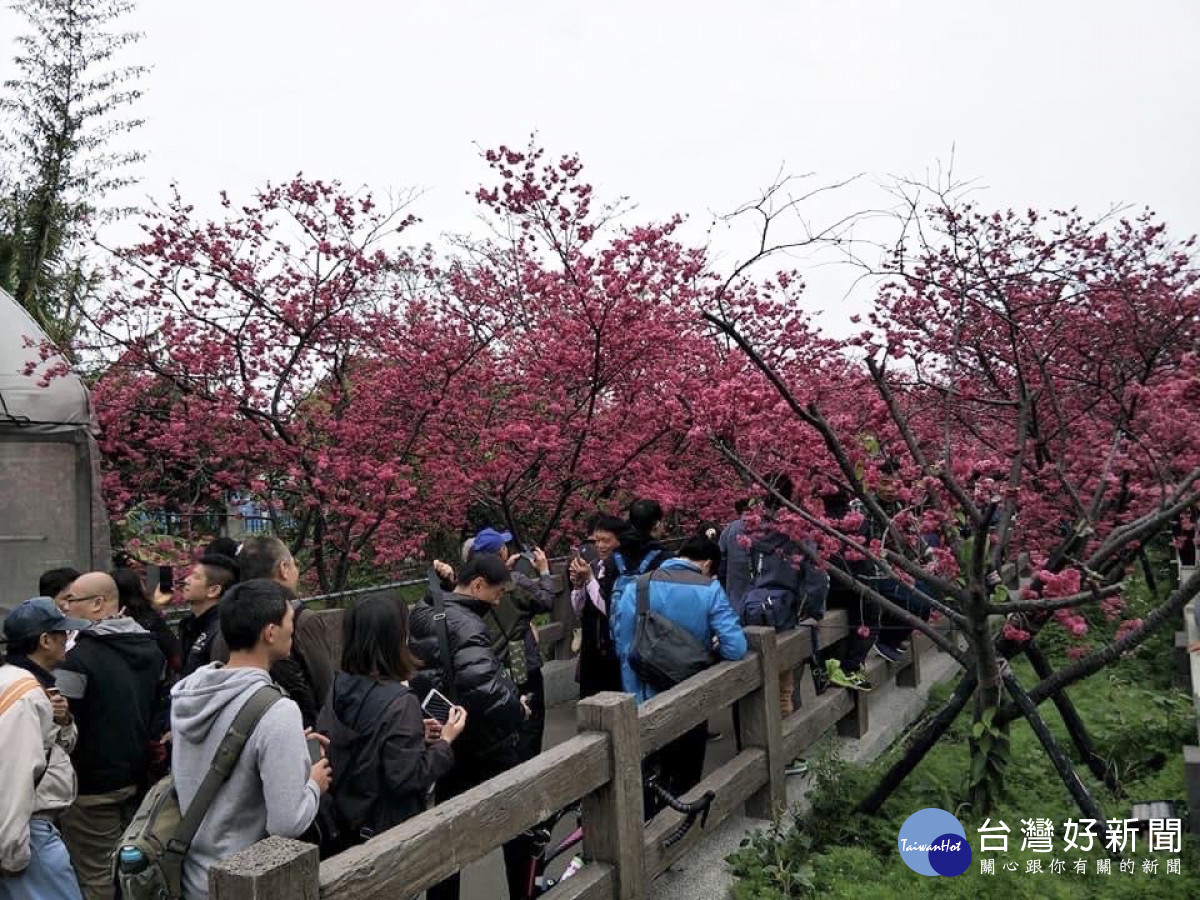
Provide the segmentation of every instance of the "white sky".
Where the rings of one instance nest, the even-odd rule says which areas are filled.
[[[1116,202],[1150,205],[1181,235],[1200,231],[1200,179],[1196,174],[1200,126],[1200,4],[1192,0],[1126,0],[838,2],[559,0],[400,2],[393,0],[143,0],[132,26],[146,32],[132,59],[152,65],[140,111],[148,121],[136,138],[148,155],[137,197],[163,197],[172,179],[204,210],[222,187],[236,197],[264,182],[303,173],[377,189],[421,187],[422,240],[471,227],[474,207],[465,194],[487,176],[475,145],[523,144],[534,130],[552,154],[579,151],[601,198],[627,194],[640,206],[636,219],[688,213],[699,237],[711,210],[726,211],[772,181],[781,164],[831,181],[857,172],[922,176],[955,151],[955,173],[980,178],[987,206],[1072,206],[1099,214]],[[20,22],[5,9],[0,12],[0,79],[12,72],[9,39]],[[825,205],[817,216],[843,214],[880,198],[860,190]],[[836,306],[837,289],[817,276],[815,306]],[[746,247],[727,237],[716,246],[727,262]]]

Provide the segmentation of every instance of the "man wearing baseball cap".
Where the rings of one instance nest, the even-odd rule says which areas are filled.
[[[90,621],[66,617],[50,597],[38,597],[26,601],[6,616],[3,628],[7,646],[7,660],[0,668],[0,733],[5,734],[5,753],[0,754],[0,832],[0,897],[78,900],[81,896],[68,854],[54,822],[58,814],[74,803],[77,781],[70,757],[78,734],[65,700],[57,691],[51,671],[65,659],[67,632],[90,628]]]
[[[522,725],[518,748],[521,760],[526,761],[541,753],[545,724],[544,681],[539,643],[532,623],[535,616],[552,611],[555,603],[555,586],[547,556],[541,548],[534,548],[529,554],[515,554],[509,549],[512,533],[484,527],[474,538],[471,555],[490,554],[498,557],[510,570],[514,588],[504,593],[500,605],[488,611],[485,621],[494,650],[527,701],[531,714]],[[531,570],[537,573],[536,580],[530,576]]]

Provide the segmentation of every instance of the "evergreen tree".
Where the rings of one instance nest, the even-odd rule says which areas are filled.
[[[87,228],[103,218],[120,212],[103,206],[107,194],[132,182],[131,167],[143,157],[137,150],[113,150],[113,139],[136,128],[142,121],[127,115],[128,108],[142,95],[136,84],[146,67],[122,64],[118,57],[142,35],[120,29],[120,22],[134,7],[132,0],[17,0],[12,7],[26,19],[30,30],[17,38],[16,77],[6,81],[0,94],[0,244],[0,285],[11,291],[60,348],[66,349],[80,326],[84,304],[95,287],[99,272],[87,261]]]

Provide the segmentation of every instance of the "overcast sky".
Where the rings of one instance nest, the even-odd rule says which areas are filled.
[[[956,174],[978,178],[988,189],[980,201],[993,206],[1077,206],[1097,214],[1120,202],[1153,206],[1181,234],[1200,231],[1200,52],[1200,3],[1190,0],[1057,2],[929,0],[902,2],[737,2],[424,0],[142,0],[132,25],[146,33],[131,58],[152,65],[140,111],[148,121],[136,138],[148,155],[137,197],[162,197],[173,180],[203,209],[223,187],[236,196],[264,182],[303,173],[378,189],[421,187],[426,234],[472,227],[473,206],[465,193],[486,176],[475,145],[522,144],[534,130],[551,152],[578,151],[602,197],[628,195],[639,204],[638,218],[662,218],[675,210],[691,216],[697,235],[713,210],[726,211],[772,180],[781,165],[831,181],[858,172],[922,177],[954,153]],[[0,78],[11,72],[9,39],[20,20],[0,11]],[[852,192],[817,210],[820,215],[846,213],[867,199]],[[721,259],[738,256],[737,241],[725,238]]]

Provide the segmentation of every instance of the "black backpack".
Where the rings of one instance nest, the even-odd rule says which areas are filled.
[[[674,686],[717,662],[715,654],[686,630],[669,619],[649,609],[649,589],[651,580],[708,586],[712,581],[702,574],[684,569],[665,569],[640,575],[636,581],[637,608],[634,638],[629,657],[630,665],[643,682],[656,690],[664,690]]]
[[[828,575],[806,558],[799,569],[794,569],[790,556],[804,555],[802,547],[776,533],[754,541],[749,557],[751,587],[744,596],[740,616],[743,626],[764,626],[783,631],[794,629],[801,620],[809,618],[819,620],[825,613],[830,584]],[[780,577],[781,569],[787,572],[787,578]]]
[[[372,838],[384,795],[381,780],[380,730],[386,722],[384,714],[396,700],[408,693],[409,689],[398,683],[381,682],[371,689],[360,708],[355,721],[346,724],[356,729],[361,725],[373,722],[374,726],[363,744],[362,751],[349,760],[339,760],[333,772],[335,787],[321,797],[314,833],[308,836],[318,845],[320,858],[325,859]]]

